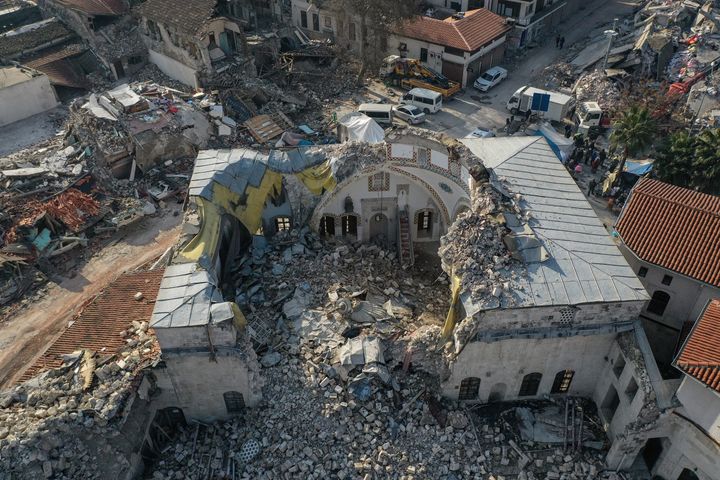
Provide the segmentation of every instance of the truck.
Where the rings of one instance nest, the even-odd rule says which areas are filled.
[[[461,85],[457,82],[451,80],[440,73],[423,65],[420,60],[401,57],[397,55],[391,55],[384,59],[380,71],[380,77],[389,83],[410,90],[414,88],[422,88],[434,91],[442,94],[444,98],[448,98],[458,93],[461,89]]]
[[[610,122],[608,116],[604,114],[602,109],[597,102],[587,102],[581,102],[576,109],[574,116],[574,122],[578,132],[584,134],[588,134],[592,132],[598,132],[609,127]]]
[[[561,122],[572,114],[575,104],[575,99],[568,95],[527,86],[523,86],[517,90],[507,102],[507,109],[514,115],[521,114],[525,114],[529,111],[536,113],[544,119]],[[537,103],[533,106],[533,100],[536,95],[538,96],[535,101]]]

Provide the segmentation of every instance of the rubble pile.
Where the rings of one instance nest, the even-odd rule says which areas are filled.
[[[577,76],[575,69],[572,65],[564,62],[554,63],[543,69],[538,80],[545,88],[552,89],[571,88],[573,85]]]
[[[133,322],[133,326],[126,331],[126,347],[115,354],[80,350],[65,356],[61,367],[46,371],[0,395],[0,471],[17,479],[53,478],[70,480],[107,478],[108,469],[117,468],[112,463],[121,461],[120,455],[112,450],[111,439],[120,435],[119,429],[129,412],[130,400],[135,394],[139,372],[159,358],[159,347],[146,322]]]
[[[278,235],[271,244],[256,240],[252,250],[233,265],[234,278],[224,286],[225,297],[232,296],[246,313],[249,335],[259,353],[265,379],[264,404],[235,420],[208,425],[191,422],[166,449],[155,466],[151,479],[228,477],[254,479],[297,478],[434,478],[438,479],[483,478],[488,474],[517,476],[521,478],[585,478],[598,472],[602,455],[590,452],[570,453],[524,440],[501,415],[485,415],[442,404],[432,393],[440,380],[437,364],[445,362],[439,333],[448,305],[447,281],[436,282],[437,267],[428,271],[403,270],[393,253],[375,245],[339,244],[323,241],[305,229]]]
[[[472,197],[472,208],[460,214],[455,222],[448,228],[448,232],[442,237],[439,252],[445,272],[459,276],[461,283],[461,291],[469,292],[474,302],[482,307],[489,308],[493,305],[497,306],[502,299],[507,306],[512,306],[513,298],[511,293],[523,275],[522,263],[514,259],[502,240],[506,233],[505,226],[499,223],[496,216],[506,208],[501,205],[500,196],[488,183],[477,185]],[[514,213],[521,214],[519,208],[513,206]]]
[[[584,75],[577,81],[576,90],[576,97],[578,102],[591,101],[596,102],[605,110],[611,109],[623,99],[620,91],[614,82],[609,79],[603,72],[595,71]]]

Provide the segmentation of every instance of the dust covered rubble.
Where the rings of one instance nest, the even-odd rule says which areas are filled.
[[[379,479],[442,479],[515,477],[525,479],[580,479],[596,474],[601,466],[598,452],[567,454],[555,448],[523,440],[513,426],[501,418],[466,411],[456,404],[444,404],[437,395],[446,364],[440,330],[448,307],[449,283],[438,267],[417,263],[413,269],[402,269],[394,253],[374,245],[323,240],[306,229],[281,233],[269,242],[258,238],[250,251],[232,265],[233,279],[224,289],[227,297],[232,291],[248,320],[248,331],[258,352],[266,381],[261,406],[231,420],[207,425],[191,421],[168,446],[150,475],[152,479],[201,478],[284,479],[300,478]]]
[[[64,357],[62,366],[44,372],[0,395],[0,478],[25,479],[51,478],[72,480],[109,478],[109,474],[128,467],[126,456],[113,445],[113,439],[118,437],[135,392],[136,381],[142,369],[156,361],[159,356],[159,348],[154,336],[148,330],[148,323],[135,321],[125,332],[126,347],[116,355],[106,355],[85,350],[80,350]]]

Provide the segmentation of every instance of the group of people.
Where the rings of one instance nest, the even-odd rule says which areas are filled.
[[[581,174],[583,170],[583,165],[589,166],[594,175],[607,159],[607,151],[603,148],[597,148],[595,140],[580,134],[576,134],[574,141],[574,146],[573,151],[568,159],[567,167],[573,176],[575,177]],[[591,196],[597,183],[593,177],[590,183],[588,192],[588,196]]]

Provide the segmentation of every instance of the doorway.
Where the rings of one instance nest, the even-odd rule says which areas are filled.
[[[117,79],[120,79],[125,77],[125,73],[122,62],[120,60],[113,62],[113,67],[114,67]]]
[[[504,400],[507,388],[506,384],[502,383],[496,383],[492,388],[489,395],[488,399],[488,403],[499,402]]]
[[[387,216],[381,213],[377,213],[371,216],[370,223],[370,241],[374,241],[387,242],[388,238],[388,220]]]
[[[651,438],[647,440],[646,444],[641,451],[642,456],[649,471],[651,472],[662,454],[664,448],[663,444],[663,440],[668,440],[661,438]]]

